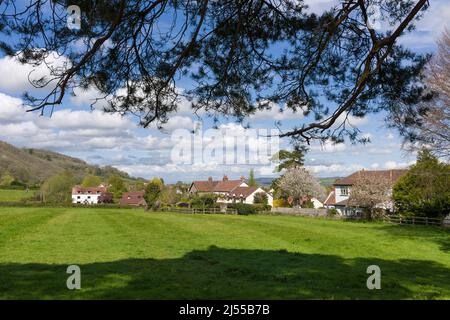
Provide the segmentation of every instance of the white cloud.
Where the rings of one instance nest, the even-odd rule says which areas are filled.
[[[269,103],[270,109],[257,110],[256,113],[248,117],[252,120],[273,120],[277,121],[284,120],[298,120],[304,118],[302,110],[299,110],[296,112],[289,108],[280,108],[280,106],[274,103]]]
[[[44,63],[34,66],[30,64],[21,64],[16,57],[5,56],[0,59],[0,90],[4,90],[11,93],[22,93],[26,91],[38,90],[31,85],[30,80],[37,80],[43,77],[48,77],[51,72],[49,68],[53,69],[55,72],[70,67],[70,61],[63,56],[60,56],[53,52],[49,54]]]
[[[335,144],[332,140],[328,140],[323,143],[311,146],[310,150],[313,151],[317,152],[334,153],[343,151],[347,149],[347,147],[345,143],[341,143]]]

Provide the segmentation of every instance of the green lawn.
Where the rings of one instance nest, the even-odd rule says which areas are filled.
[[[29,198],[33,196],[35,192],[35,191],[18,190],[2,189],[0,189],[0,202],[17,202],[25,198]]]
[[[397,226],[384,224],[335,221],[300,217],[266,216],[197,215],[144,212],[140,210],[97,209],[18,208],[0,208],[0,299],[20,298],[45,299],[59,298],[70,299],[96,298],[187,299],[267,298],[282,299],[383,299],[393,298],[406,299],[450,298],[450,232],[434,227]],[[67,290],[66,285],[66,267],[72,263],[80,266],[82,275],[81,290]],[[366,285],[366,267],[376,264],[382,269],[381,290],[367,290]]]

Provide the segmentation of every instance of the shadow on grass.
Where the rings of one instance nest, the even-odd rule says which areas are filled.
[[[66,287],[66,265],[38,264],[0,264],[0,299],[82,299],[86,298],[103,299],[350,299],[403,299],[450,298],[450,269],[434,262],[406,260],[394,261],[361,258],[344,260],[339,256],[295,253],[279,251],[224,249],[212,246],[207,251],[193,251],[180,258],[160,260],[150,259],[133,259],[85,264],[80,264],[82,289],[70,291]],[[382,290],[368,290],[366,286],[366,268],[374,264],[380,266],[382,275]]]

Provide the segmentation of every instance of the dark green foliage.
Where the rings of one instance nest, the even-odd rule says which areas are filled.
[[[209,208],[218,207],[217,200],[217,195],[211,194],[206,194],[202,195],[195,195],[191,196],[190,203],[192,208]]]
[[[398,211],[403,214],[417,216],[438,217],[442,217],[450,213],[450,165],[445,163],[440,163],[436,157],[431,154],[428,150],[423,150],[418,154],[417,163],[411,167],[407,174],[400,178],[394,186],[393,191],[393,200]]]
[[[248,185],[254,187],[252,186],[257,186],[257,182],[256,182],[254,173],[254,169],[252,168],[251,170],[250,168],[248,183],[247,182]]]
[[[275,169],[276,172],[280,172],[280,171],[288,169],[291,167],[300,167],[304,165],[304,157],[307,151],[307,148],[303,146],[295,145],[293,151],[285,150],[281,150],[273,156],[272,161],[275,162],[279,162],[279,165]]]
[[[177,109],[179,93],[176,80],[192,80],[197,84],[191,89],[183,92],[192,102],[193,108],[206,110],[217,120],[221,115],[232,116],[241,120],[257,111],[272,108],[275,103],[282,111],[288,109],[310,116],[309,123],[301,123],[292,131],[280,135],[303,141],[331,138],[335,142],[342,142],[345,137],[360,141],[357,129],[344,124],[331,129],[341,115],[363,116],[385,110],[393,117],[422,99],[421,70],[428,57],[414,53],[396,44],[399,37],[413,29],[413,23],[428,6],[426,0],[402,0],[383,3],[363,1],[346,1],[319,15],[306,11],[303,1],[286,0],[278,1],[175,1],[171,0],[151,1],[132,0],[96,1],[76,1],[82,12],[80,31],[67,29],[66,9],[70,1],[35,1],[28,6],[18,1],[2,1],[0,7],[5,14],[0,21],[0,32],[19,40],[11,43],[0,41],[0,49],[9,54],[20,52],[20,62],[38,65],[54,52],[62,53],[71,60],[70,68],[53,70],[50,76],[56,79],[47,87],[48,95],[35,97],[30,94],[24,96],[32,110],[40,110],[61,104],[65,96],[73,93],[74,88],[94,88],[100,91],[99,97],[108,97],[106,111],[137,114],[144,128],[154,121],[161,127]],[[378,21],[391,28],[380,30],[371,28],[366,21],[374,15],[371,5],[376,6],[380,13]],[[48,78],[33,79],[34,86],[44,86]],[[116,93],[126,87],[124,96]],[[411,113],[410,122],[418,119]]]
[[[236,209],[238,214],[241,215],[246,215],[255,214],[258,212],[258,208],[260,209],[262,208],[255,205],[242,203],[235,203],[227,206],[234,209]]]
[[[268,205],[268,197],[266,193],[261,192],[254,194],[254,204],[259,204]]]
[[[304,208],[314,208],[314,205],[312,201],[311,200],[307,200],[309,201],[304,201],[306,202],[302,203],[301,207]]]

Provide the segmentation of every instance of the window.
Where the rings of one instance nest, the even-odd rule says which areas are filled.
[[[340,195],[343,196],[348,196],[349,189],[348,188],[348,187],[342,187],[340,188],[341,192]]]
[[[81,199],[81,196],[77,196],[77,199]]]

